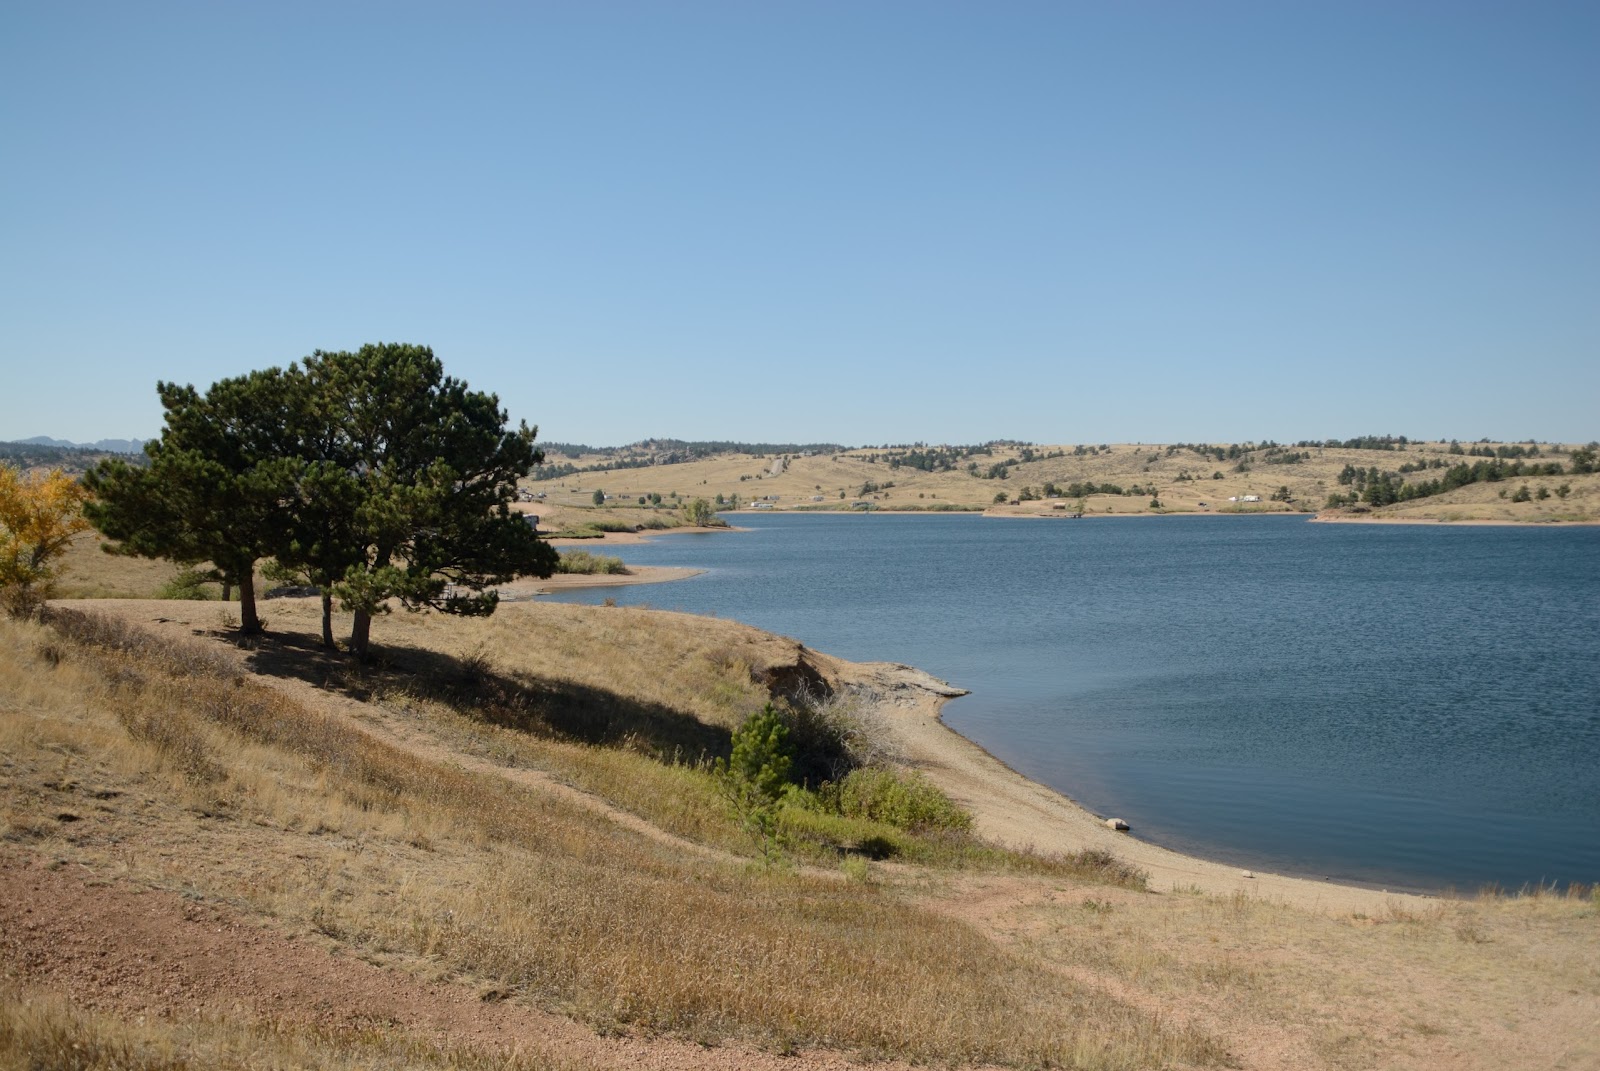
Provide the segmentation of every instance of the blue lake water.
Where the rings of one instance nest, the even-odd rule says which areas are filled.
[[[1018,770],[1099,812],[1127,818],[1138,837],[1244,866],[1398,887],[1432,889],[1600,880],[1600,528],[1318,525],[1299,517],[1011,520],[966,516],[738,515],[746,533],[667,536],[619,551],[630,564],[699,566],[708,573],[677,583],[571,592],[562,601],[638,604],[734,618],[846,658],[910,663],[973,692],[945,707],[945,722]]]

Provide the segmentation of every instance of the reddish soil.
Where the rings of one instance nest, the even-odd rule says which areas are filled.
[[[513,1051],[596,1067],[661,1068],[843,1069],[859,1066],[842,1054],[811,1052],[789,1057],[732,1046],[709,1048],[676,1039],[598,1036],[576,1022],[508,1001],[486,999],[463,985],[430,985],[396,970],[380,968],[256,924],[220,905],[192,902],[166,891],[117,887],[80,866],[51,867],[20,853],[0,848],[0,972],[9,981],[56,992],[80,1007],[121,1014],[181,1019],[196,1015],[260,1017],[282,1022],[329,1027],[381,1026],[476,1049]]]

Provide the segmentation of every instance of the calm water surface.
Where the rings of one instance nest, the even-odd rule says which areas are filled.
[[[1143,839],[1241,865],[1401,887],[1434,888],[1600,880],[1600,528],[1549,528],[1317,525],[1298,517],[1003,520],[971,516],[778,515],[738,516],[745,533],[667,536],[620,552],[632,564],[700,566],[707,574],[678,583],[568,593],[563,601],[643,604],[734,618],[852,660],[894,660],[918,666],[974,693],[945,707],[946,722],[1020,771],[1098,812],[1125,817]]]

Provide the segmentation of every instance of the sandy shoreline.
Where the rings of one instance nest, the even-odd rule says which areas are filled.
[[[1040,512],[1005,512],[986,510],[982,515],[989,518],[1016,519],[1086,520],[1151,519],[1183,517],[1220,517],[1227,518],[1277,516],[1310,516],[1301,511],[1288,510],[1198,510],[1173,509],[1156,512],[1086,512],[1080,516],[1060,511]]]
[[[648,542],[657,537],[681,534],[705,534],[744,531],[734,526],[682,526],[668,529],[647,529],[635,532],[603,532],[599,537],[579,538],[543,538],[544,542],[555,547],[585,547],[638,544]]]
[[[684,579],[704,573],[703,569],[684,567],[646,566],[629,566],[626,574],[557,574],[546,579],[524,578],[497,588],[503,600],[515,601],[564,590],[593,587],[609,587],[629,585],[662,583]]]
[[[939,716],[945,702],[964,693],[912,667],[887,663],[853,663],[834,660],[840,680],[868,691],[890,724],[908,764],[923,773],[973,814],[979,835],[1011,847],[1066,853],[1089,849],[1102,849],[1147,872],[1152,890],[1164,893],[1198,891],[1214,895],[1243,894],[1336,914],[1362,912],[1375,916],[1390,905],[1421,902],[1428,897],[1255,871],[1183,854],[1107,828],[1105,821],[1056,791],[1026,778],[947,726]]]
[[[1549,528],[1600,525],[1600,520],[1520,520],[1485,518],[1465,518],[1445,520],[1441,518],[1385,516],[1377,517],[1339,516],[1323,516],[1319,514],[1311,518],[1312,523],[1366,525],[1419,525],[1461,527],[1506,527]]]
[[[911,510],[875,509],[870,511],[841,509],[781,509],[769,511],[737,511],[745,512],[794,514],[926,516],[971,515],[1002,519],[1095,520],[1146,519],[1169,517],[1207,517],[1236,518],[1272,516],[1299,516],[1312,523],[1363,525],[1409,525],[1467,527],[1475,526],[1553,528],[1600,525],[1600,520],[1522,520],[1483,518],[1448,519],[1429,517],[1396,517],[1324,516],[1296,510],[1190,510],[1178,509],[1159,512],[1086,512],[1080,517],[1060,511],[1040,512],[1007,512],[975,507],[961,510]],[[556,545],[597,542],[593,540],[551,540]],[[624,537],[617,542],[637,542],[642,540]]]

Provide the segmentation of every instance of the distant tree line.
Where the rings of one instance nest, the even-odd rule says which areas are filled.
[[[1295,447],[1306,448],[1377,450],[1393,451],[1399,449],[1404,449],[1408,444],[1418,441],[1403,435],[1399,436],[1384,435],[1379,437],[1369,435],[1350,439],[1305,440],[1295,443]]]
[[[962,461],[978,455],[989,456],[993,454],[993,444],[985,443],[963,446],[913,447],[902,453],[896,453],[889,456],[887,462],[891,469],[906,467],[930,473],[955,470]]]
[[[1057,494],[1050,494],[1049,497],[1057,497],[1082,498],[1094,495],[1122,495],[1126,493],[1138,493],[1126,491],[1122,486],[1108,482],[1096,483],[1092,482],[1074,482],[1063,488],[1057,489]]]
[[[582,469],[569,463],[561,463],[559,464],[541,464],[534,467],[530,474],[531,479],[537,481],[546,481],[565,478],[600,466]]]
[[[57,468],[70,473],[81,473],[105,457],[108,451],[75,447],[61,447],[44,444],[0,442],[0,461],[8,462],[20,468],[44,467]],[[143,455],[122,455],[135,464],[144,463]]]
[[[1409,482],[1400,473],[1380,471],[1377,467],[1361,468],[1347,464],[1337,477],[1338,484],[1353,488],[1349,495],[1334,494],[1327,501],[1330,506],[1348,505],[1358,501],[1377,507],[1436,495],[1478,482],[1495,482],[1516,478],[1588,473],[1596,470],[1596,451],[1586,448],[1572,452],[1570,468],[1566,469],[1558,462],[1530,463],[1522,460],[1483,459],[1470,464],[1462,463],[1448,467],[1439,478]]]
[[[1241,459],[1256,449],[1254,444],[1239,444],[1217,445],[1206,443],[1175,443],[1167,446],[1165,453],[1168,458],[1184,450],[1221,462]]]
[[[1452,440],[1446,451],[1453,455],[1508,459],[1537,458],[1543,456],[1536,445],[1505,445],[1494,447],[1483,445],[1475,445],[1465,448],[1457,441]]]

